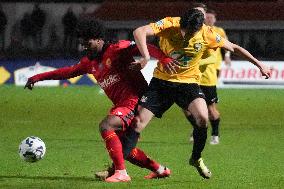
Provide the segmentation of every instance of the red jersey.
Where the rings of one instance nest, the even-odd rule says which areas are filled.
[[[74,65],[70,67],[59,68],[59,69],[49,72],[47,72],[33,76],[36,81],[47,80],[51,79],[56,80],[68,79],[74,77],[85,74],[93,74],[101,88],[105,91],[106,94],[116,107],[118,105],[122,106],[133,105],[137,103],[139,98],[145,90],[147,86],[147,83],[142,74],[141,71],[129,70],[129,64],[135,61],[133,56],[139,55],[139,51],[137,47],[130,41],[126,41],[122,40],[117,43],[109,44],[100,54],[100,55],[91,60],[87,56],[82,58],[79,64]],[[160,60],[167,57],[159,49],[151,45],[147,45],[151,56]]]

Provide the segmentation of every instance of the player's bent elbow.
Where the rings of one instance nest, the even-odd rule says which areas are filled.
[[[142,31],[142,27],[140,27],[136,28],[133,32],[133,36],[136,37],[140,35]]]

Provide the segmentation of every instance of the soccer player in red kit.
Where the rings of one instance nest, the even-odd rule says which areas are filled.
[[[113,162],[115,170],[114,174],[104,180],[107,182],[127,182],[131,180],[130,176],[127,173],[124,161],[124,158],[134,164],[152,171],[150,174],[144,177],[149,179],[167,177],[170,175],[170,170],[151,159],[140,149],[134,148],[128,156],[123,154],[123,134],[127,129],[135,115],[135,110],[139,99],[147,87],[147,83],[144,78],[140,70],[142,65],[135,70],[129,68],[130,63],[135,61],[132,56],[139,55],[139,51],[134,43],[127,41],[120,41],[116,43],[107,42],[104,38],[104,27],[98,20],[82,20],[78,25],[77,30],[79,39],[88,53],[87,56],[83,57],[78,64],[68,67],[60,68],[56,70],[39,74],[29,78],[25,86],[31,90],[36,82],[46,80],[61,80],[70,78],[85,74],[93,74],[100,86],[108,97],[114,104],[109,113],[100,123],[100,129],[101,135],[105,142],[106,147]],[[153,46],[149,45],[150,53],[155,58],[171,61],[159,49]]]

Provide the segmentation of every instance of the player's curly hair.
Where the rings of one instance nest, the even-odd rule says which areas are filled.
[[[105,28],[102,22],[98,20],[89,18],[80,20],[77,25],[76,30],[77,36],[78,38],[82,38],[86,40],[93,39],[104,39],[105,37]]]
[[[200,10],[196,9],[190,9],[184,13],[181,17],[180,22],[180,28],[187,31],[185,32],[187,32],[192,34],[198,31],[199,31],[202,26],[204,22],[204,15]]]

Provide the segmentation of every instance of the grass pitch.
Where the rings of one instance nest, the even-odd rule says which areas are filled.
[[[178,107],[174,106],[160,119],[154,119],[142,133],[142,139],[138,145],[153,158],[172,169],[172,176],[166,179],[152,180],[142,179],[149,171],[127,163],[128,172],[132,178],[131,183],[105,183],[94,178],[94,172],[103,169],[110,161],[98,131],[98,125],[101,119],[106,115],[112,103],[103,95],[99,95],[99,89],[95,87],[36,88],[32,91],[17,87],[9,86],[0,86],[0,188],[6,189],[39,188],[47,189],[60,188],[76,189],[95,188],[113,188],[158,189],[162,188],[177,189],[190,188],[194,189],[203,188],[229,189],[238,188],[284,188],[284,90],[261,90],[254,89],[247,90],[227,89],[219,90],[221,121],[221,144],[215,146],[207,145],[203,153],[204,160],[214,175],[210,180],[204,180],[199,176],[194,168],[188,165],[188,159],[193,146],[187,142],[191,128]],[[36,163],[27,163],[21,160],[17,152],[20,141],[31,135],[37,136],[43,139],[47,147],[47,153],[43,160]]]

